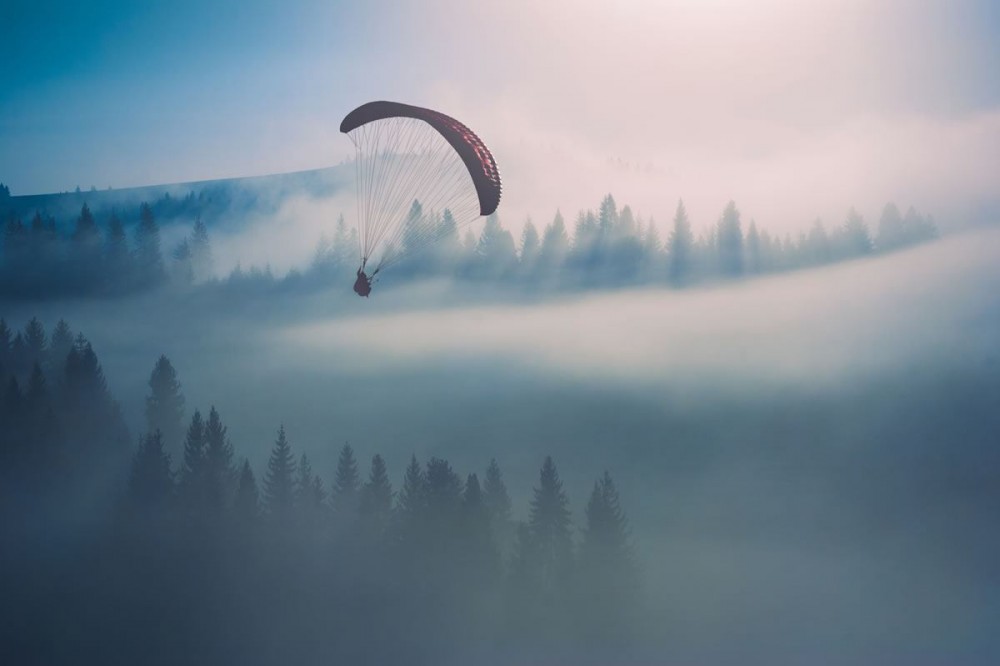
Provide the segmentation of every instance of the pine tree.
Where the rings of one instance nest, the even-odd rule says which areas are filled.
[[[573,549],[568,502],[552,458],[547,456],[541,469],[539,485],[533,491],[528,522],[518,527],[515,549],[511,565],[511,582],[510,591],[514,624],[530,635],[558,636],[568,630],[571,614],[568,607],[573,579]]]
[[[462,496],[462,482],[446,460],[433,457],[426,464],[424,497],[428,516],[430,520],[431,538],[439,541],[451,538],[456,531]]]
[[[313,483],[313,475],[311,465],[306,454],[303,453],[300,457],[297,467],[297,476],[295,486],[295,500],[301,512],[309,503],[310,495]]]
[[[195,410],[186,434],[179,482],[181,492],[189,509],[198,511],[206,500],[205,426],[199,410]]]
[[[494,457],[489,463],[484,481],[483,494],[483,503],[486,509],[493,537],[503,553],[510,549],[513,534],[513,529],[511,519],[511,501],[498,464]]]
[[[535,226],[529,218],[526,222],[522,232],[521,241],[520,262],[522,274],[531,276],[537,268],[539,258],[541,249],[539,235]]]
[[[339,271],[350,270],[354,269],[358,260],[358,245],[357,238],[352,235],[353,229],[349,229],[344,217],[341,213],[338,217],[333,236],[331,257],[334,263],[334,268]]]
[[[133,460],[128,489],[128,497],[133,508],[145,512],[160,512],[166,509],[173,492],[173,480],[170,468],[170,456],[165,452],[159,432],[154,432],[143,437]]]
[[[234,473],[232,461],[233,455],[232,446],[227,437],[227,428],[222,424],[221,419],[216,409],[212,405],[205,427],[205,475],[207,508],[216,515],[220,514],[229,501]]]
[[[598,241],[601,243],[607,243],[612,238],[619,220],[619,215],[616,203],[612,195],[609,193],[602,200],[599,208],[597,220],[597,227]]]
[[[493,579],[499,572],[499,557],[491,526],[491,517],[477,476],[474,472],[467,477],[461,502],[461,527],[464,544],[461,551],[472,579],[482,584],[484,578]]]
[[[49,349],[49,367],[53,370],[61,371],[66,361],[67,356],[73,345],[73,334],[69,326],[65,320],[60,319],[53,331],[50,342]]]
[[[168,451],[174,451],[179,448],[183,430],[183,422],[184,399],[175,369],[165,355],[161,355],[154,366],[148,382],[150,393],[147,397],[145,412],[148,431],[160,430],[164,445]]]
[[[503,228],[498,216],[494,214],[488,215],[476,248],[478,275],[487,278],[498,278],[506,275],[510,270],[516,266],[517,256],[514,241],[510,232]]]
[[[391,514],[393,494],[392,488],[384,461],[380,455],[376,454],[372,458],[369,476],[361,491],[360,506],[360,514],[363,522],[369,532],[377,536],[381,536],[387,528]]]
[[[683,285],[689,282],[692,276],[694,247],[694,238],[683,201],[679,201],[676,212],[671,233],[668,240],[669,277],[675,285]]]
[[[810,262],[817,265],[821,265],[829,262],[832,257],[832,251],[830,241],[821,219],[817,219],[814,223],[810,231],[808,238],[808,244],[809,258]]]
[[[100,239],[100,233],[95,220],[86,202],[82,207],[80,215],[77,219],[76,227],[72,235],[72,250],[78,278],[84,279],[91,283],[101,272],[100,259],[101,244]]]
[[[257,521],[260,515],[260,502],[259,493],[254,475],[248,460],[244,459],[239,475],[239,479],[233,507],[234,514],[238,523],[245,527],[252,525]]]
[[[397,499],[397,513],[404,529],[404,538],[406,533],[419,525],[425,512],[426,502],[426,478],[422,468],[414,454],[404,474],[404,480]]]
[[[584,632],[593,638],[620,637],[623,631],[627,631],[635,618],[638,577],[630,544],[627,519],[621,507],[618,493],[609,473],[605,471],[602,477],[595,484],[586,509],[586,524],[580,549],[580,563],[577,587],[584,601],[582,616],[585,623]]]
[[[848,213],[843,227],[844,245],[844,251],[847,257],[863,256],[871,253],[873,249],[873,242],[868,227],[861,215],[852,207]]]
[[[92,437],[116,408],[108,390],[103,370],[91,345],[82,334],[78,334],[65,362],[63,387],[64,408],[68,413],[68,424],[79,437]]]
[[[295,463],[284,429],[283,425],[279,427],[278,436],[271,453],[268,464],[268,469],[264,482],[264,502],[268,515],[277,523],[287,526],[292,519],[294,508],[294,485]]]
[[[137,272],[141,286],[150,286],[158,284],[164,280],[165,272],[161,250],[159,228],[155,220],[151,207],[144,202],[140,207],[140,222],[136,231],[136,248],[135,259]]]
[[[561,268],[569,251],[570,243],[563,218],[558,209],[552,223],[546,227],[543,237],[539,259],[540,264],[544,270],[551,271]]]
[[[40,476],[51,472],[50,468],[59,462],[57,458],[58,454],[53,448],[56,443],[53,436],[56,431],[56,420],[46,379],[40,364],[36,361],[33,366],[24,395],[23,407],[24,445],[31,448],[23,453],[31,460],[35,469],[31,470]]]
[[[880,251],[886,251],[895,249],[903,245],[905,241],[904,225],[902,216],[898,207],[893,203],[887,203],[884,208],[879,221],[877,245]]]
[[[663,275],[662,246],[658,229],[653,218],[650,218],[643,233],[642,246],[642,258],[643,264],[641,273],[645,279],[660,279]],[[639,224],[641,227],[641,220]]]
[[[761,245],[760,238],[755,221],[752,219],[750,223],[746,239],[747,269],[749,273],[754,274],[760,273],[762,268]]]
[[[32,317],[26,326],[24,334],[24,341],[26,358],[27,364],[39,363],[44,362],[47,342],[45,332],[43,326],[36,317]]]
[[[331,504],[336,518],[342,526],[356,518],[358,509],[358,495],[360,480],[357,463],[355,459],[353,449],[349,444],[345,444],[340,453],[331,494]]]
[[[214,259],[207,228],[199,216],[195,223],[190,243],[190,256],[193,279],[199,282],[209,279],[214,271]]]
[[[555,465],[551,457],[546,457],[541,470],[539,486],[535,488],[530,507],[528,526],[540,559],[539,563],[545,575],[553,585],[564,579],[572,565],[572,540],[570,528],[570,513],[567,500]]]
[[[718,223],[718,234],[717,238],[720,269],[724,275],[733,277],[743,274],[743,237],[740,222],[740,214],[732,200],[727,205]]]

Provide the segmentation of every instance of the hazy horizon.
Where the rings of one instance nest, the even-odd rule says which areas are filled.
[[[1000,88],[993,73],[1000,65],[999,19],[992,2],[969,0],[943,8],[929,2],[843,3],[819,0],[791,8],[765,3],[642,2],[517,3],[491,8],[442,1],[385,4],[304,3],[293,9],[267,2],[240,4],[240,20],[228,20],[225,1],[207,4],[203,21],[185,21],[183,7],[139,8],[112,1],[89,13],[58,3],[46,10],[28,4],[12,7],[13,65],[2,79],[8,91],[0,105],[0,178],[15,194],[179,182],[286,172],[335,165],[354,153],[337,126],[345,113],[369,99],[391,99],[439,108],[465,121],[489,143],[501,167],[506,189],[501,211],[517,227],[524,219],[590,207],[594,198],[610,191],[644,217],[666,223],[682,197],[694,219],[713,219],[731,198],[752,218],[783,233],[816,218],[838,220],[851,205],[872,211],[887,201],[906,202],[941,219],[973,220],[998,209],[998,195],[992,175],[1000,171]],[[58,47],[42,56],[30,44],[41,39]],[[477,54],[456,62],[455,52]]]

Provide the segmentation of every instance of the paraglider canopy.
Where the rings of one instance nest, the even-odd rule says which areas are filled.
[[[431,109],[387,101],[375,101],[359,106],[343,119],[339,129],[350,137],[356,148],[356,164],[360,264],[374,266],[376,272],[418,249],[456,233],[459,228],[495,211],[501,197],[501,180],[493,155],[482,140],[468,127],[450,116]]]
[[[480,205],[480,215],[485,216],[492,214],[498,207],[501,194],[501,181],[494,158],[480,138],[465,125],[453,118],[442,113],[425,108],[387,101],[375,101],[363,105],[350,112],[341,122],[340,132],[349,133],[361,126],[372,122],[389,118],[411,118],[424,121],[442,135],[454,149],[465,164],[475,186]]]

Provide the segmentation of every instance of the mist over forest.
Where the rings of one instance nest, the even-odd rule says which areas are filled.
[[[841,1],[465,0],[106,2],[4,2],[0,108],[0,666],[40,664],[519,666],[735,665],[996,666],[1000,657],[1000,2]]]
[[[364,301],[346,291],[356,259],[336,254],[351,230],[343,226],[296,277],[266,273],[197,274],[226,240],[202,222],[187,237],[189,256],[161,252],[162,275],[141,288],[103,291],[109,244],[93,244],[95,293],[21,296],[4,302],[4,417],[7,477],[5,570],[16,602],[4,610],[13,653],[104,660],[109,650],[136,660],[174,663],[198,653],[211,660],[271,663],[276,659],[427,663],[545,659],[738,663],[835,659],[900,664],[995,654],[997,537],[988,527],[998,510],[998,376],[995,230],[989,228],[886,248],[887,229],[919,230],[919,216],[888,205],[859,256],[843,252],[851,218],[823,243],[815,233],[755,258],[735,205],[692,244],[691,272],[678,281],[667,236],[656,275],[618,274],[620,254],[630,214],[607,196],[596,211],[581,213],[562,262],[541,281],[525,274],[525,250],[494,219],[481,231],[465,262],[410,264]],[[738,273],[720,240],[734,220],[740,240]],[[513,249],[505,273],[489,263],[491,242]],[[126,238],[128,258],[143,250],[142,213]],[[70,232],[59,260],[70,271],[80,234]],[[190,444],[199,419],[205,432],[202,458]],[[184,397],[159,416],[152,405],[175,393]],[[178,279],[177,264],[186,259],[193,273]],[[70,616],[88,619],[67,632]]]

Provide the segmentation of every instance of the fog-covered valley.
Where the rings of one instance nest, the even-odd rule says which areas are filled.
[[[897,254],[812,270],[680,291],[652,288],[545,297],[526,304],[520,294],[476,292],[477,287],[440,281],[399,286],[364,301],[337,284],[328,291],[287,298],[221,302],[181,295],[15,307],[4,313],[10,323],[36,316],[50,327],[61,316],[92,342],[132,432],[141,432],[149,369],[160,354],[168,355],[180,378],[188,412],[218,407],[237,451],[261,470],[281,423],[297,453],[307,453],[318,476],[331,479],[342,444],[349,441],[362,460],[381,452],[396,483],[411,456],[444,458],[461,470],[483,470],[492,457],[500,461],[520,520],[541,459],[551,454],[564,480],[575,527],[581,527],[587,492],[603,469],[615,477],[639,559],[650,623],[637,654],[656,660],[711,663],[837,662],[894,663],[987,662],[997,649],[1000,540],[993,525],[1000,509],[1000,371],[997,230],[987,228]]]

